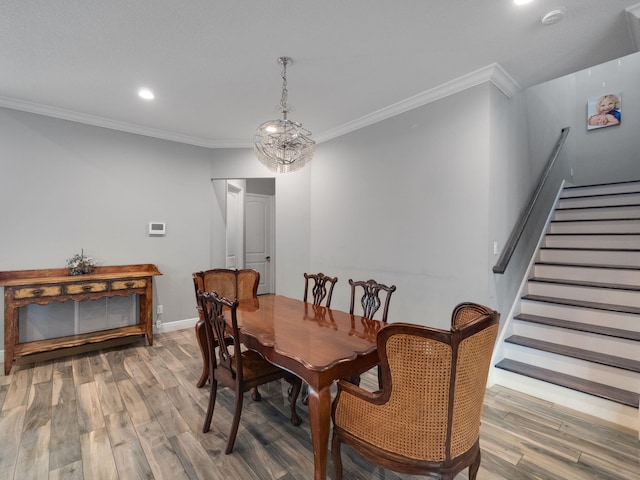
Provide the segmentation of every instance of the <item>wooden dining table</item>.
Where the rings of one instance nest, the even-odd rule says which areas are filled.
[[[242,343],[248,348],[258,352],[269,361],[297,375],[309,384],[309,418],[314,457],[314,476],[316,480],[326,478],[331,414],[331,385],[338,379],[348,379],[356,377],[379,363],[376,345],[376,334],[384,324],[377,321],[282,296],[261,296],[253,299],[241,300],[237,310],[237,317]]]

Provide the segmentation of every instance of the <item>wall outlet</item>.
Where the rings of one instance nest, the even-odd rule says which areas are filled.
[[[161,327],[162,323],[163,322],[159,319],[157,320],[156,321],[156,327],[159,328]]]
[[[162,314],[163,312],[163,305],[157,305],[157,314]]]
[[[494,255],[498,255],[498,243],[499,242],[495,241],[493,243],[493,253]]]

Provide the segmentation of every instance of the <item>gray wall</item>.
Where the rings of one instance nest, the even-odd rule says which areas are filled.
[[[370,278],[398,287],[391,303],[390,320],[447,327],[452,307],[463,300],[492,303],[487,273],[489,268],[487,256],[489,203],[487,188],[489,173],[489,93],[494,87],[484,84],[322,144],[312,165],[311,190],[311,270],[339,277],[331,305],[348,310],[350,290],[347,279],[366,280]]]
[[[107,265],[154,263],[164,275],[155,279],[155,302],[164,304],[163,323],[196,317],[191,273],[210,262],[210,224],[211,211],[210,150],[96,127],[0,108],[0,205],[0,270],[64,268],[66,259],[82,250]],[[165,237],[148,237],[147,230],[148,221],[166,221],[167,233]]]
[[[640,53],[637,53],[575,74],[576,82],[575,128],[576,154],[574,173],[575,183],[582,184],[640,179]],[[622,92],[622,120],[620,125],[587,131],[586,126],[587,101],[609,93]]]
[[[570,164],[574,174],[567,179],[577,185],[621,181],[640,178],[640,89],[637,82],[640,77],[640,52],[533,87],[525,91],[528,107],[530,141],[533,156],[541,156],[548,147],[552,137],[549,132],[561,127],[570,126],[571,132],[568,140],[571,159]],[[587,131],[587,102],[604,94],[622,92],[622,121],[620,125]]]

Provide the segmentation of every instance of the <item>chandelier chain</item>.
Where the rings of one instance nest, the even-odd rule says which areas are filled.
[[[288,62],[286,60],[282,62],[283,64],[283,68],[281,76],[283,80],[281,98],[281,105],[282,111],[286,120],[286,116],[290,109],[287,103],[288,99],[287,79],[286,75],[287,71],[286,72]]]

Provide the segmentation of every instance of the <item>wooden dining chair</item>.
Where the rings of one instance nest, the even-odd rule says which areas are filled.
[[[230,269],[218,268],[205,271],[195,272],[192,275],[196,296],[198,291],[209,292],[215,291],[220,296],[224,298],[242,300],[250,298],[257,298],[257,293],[260,277],[259,272],[251,269]],[[206,343],[206,335],[204,329],[204,318],[199,303],[196,298],[196,303],[198,311],[199,319],[195,327],[196,336],[201,352],[203,360],[203,367],[201,375],[196,385],[200,388],[205,385],[208,378],[207,367],[209,363],[208,354],[208,349]],[[231,341],[229,336],[226,341]]]
[[[365,281],[354,281],[349,278],[349,283],[351,288],[350,313],[353,316],[356,312],[356,298],[360,290],[362,294],[359,301],[359,312],[365,319],[372,320],[378,311],[382,307],[381,321],[387,322],[389,307],[391,296],[396,289],[395,285],[389,286],[379,283],[372,279]],[[382,380],[380,366],[378,366],[378,381],[380,389]],[[352,378],[353,383],[359,385],[360,377]]]
[[[372,279],[365,281],[354,281],[349,278],[349,283],[351,287],[350,314],[358,313],[369,320],[373,320],[378,311],[382,306],[382,314],[380,319],[384,322],[387,322],[389,307],[391,296],[396,289],[395,285],[389,286],[379,283]],[[361,308],[360,312],[356,312],[356,298],[360,289],[362,293],[359,302]]]
[[[330,277],[323,274],[324,273],[312,274],[304,273],[305,283],[304,295],[303,298],[304,302],[308,302],[308,298],[311,297],[313,306],[322,306],[323,302],[325,307],[330,308],[332,297],[334,287],[338,280],[338,277]],[[308,404],[309,395],[308,390],[308,386],[305,382],[303,386],[302,403],[306,405]],[[291,391],[289,391],[289,395],[291,396]]]
[[[252,400],[260,401],[260,395],[256,389],[260,385],[284,378],[292,386],[291,421],[293,425],[300,425],[301,420],[296,411],[296,402],[301,386],[301,380],[293,374],[267,361],[255,351],[241,348],[237,317],[238,300],[231,301],[221,297],[214,292],[197,291],[197,296],[203,315],[209,353],[209,373],[210,393],[208,406],[203,427],[203,434],[209,431],[215,405],[218,383],[235,391],[235,411],[225,453],[230,455],[234,446],[243,405],[244,393],[253,389]],[[223,340],[230,335],[234,341],[230,344]]]
[[[382,391],[370,392],[344,380],[338,381],[338,391],[332,407],[333,431],[331,451],[336,472],[336,480],[342,480],[341,444],[345,443],[368,460],[387,469],[402,473],[427,476],[438,479],[451,480],[465,468],[469,468],[469,480],[475,480],[481,460],[479,441],[480,419],[492,353],[498,330],[499,314],[487,308],[488,313],[482,313],[464,324],[449,331],[403,323],[390,324],[379,330],[377,344],[384,379]]]
[[[303,300],[307,303],[310,290],[311,288],[312,304],[319,306],[324,302],[324,306],[330,309],[331,300],[334,287],[338,280],[338,277],[331,277],[327,276],[322,273],[314,274],[310,274],[304,273],[305,281],[305,287]]]

